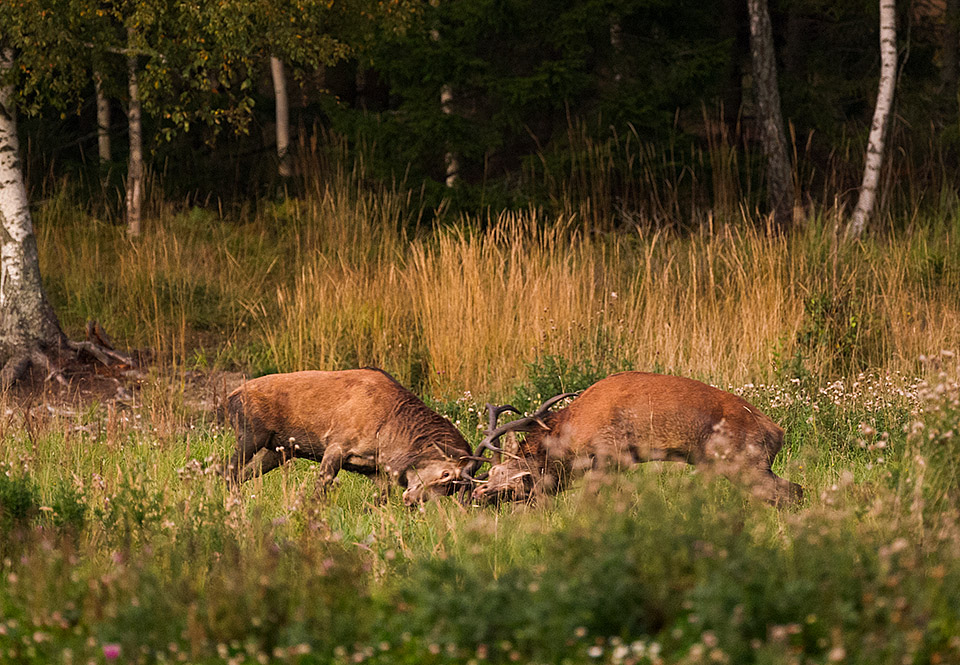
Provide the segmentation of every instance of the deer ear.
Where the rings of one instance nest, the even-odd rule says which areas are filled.
[[[519,453],[519,443],[515,432],[511,431],[505,435],[505,441],[503,445],[503,450],[508,453],[515,455]]]

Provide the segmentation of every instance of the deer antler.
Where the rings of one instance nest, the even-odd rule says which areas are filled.
[[[475,463],[467,470],[471,473],[477,469],[482,462],[479,460],[488,461],[483,454],[483,450],[489,450],[496,456],[489,461],[497,463],[504,451],[493,442],[499,443],[500,437],[509,432],[532,432],[539,428],[550,429],[542,419],[552,406],[566,398],[573,397],[578,393],[564,393],[546,400],[533,414],[515,420],[498,427],[496,425],[498,417],[506,411],[520,412],[511,405],[496,406],[491,404],[487,404],[488,410],[490,427],[470,458]]]

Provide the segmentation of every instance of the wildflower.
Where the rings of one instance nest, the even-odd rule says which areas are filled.
[[[587,649],[587,655],[592,658],[600,658],[603,654],[603,648],[597,645],[593,645]]]
[[[104,644],[102,648],[105,659],[109,662],[117,660],[121,653],[121,648],[119,644],[113,643],[107,643],[109,644]]]
[[[828,661],[833,662],[838,662],[844,660],[846,656],[846,650],[841,646],[835,646],[828,654]]]

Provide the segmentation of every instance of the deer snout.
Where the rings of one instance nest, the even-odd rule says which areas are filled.
[[[506,471],[494,465],[489,474],[487,482],[476,488],[472,494],[472,499],[481,503],[488,503],[515,500],[522,500],[528,497],[532,492],[535,480],[533,474],[527,470],[517,471]]]
[[[465,478],[462,474],[462,470],[458,468],[429,468],[408,471],[407,489],[403,494],[403,500],[406,506],[415,506],[438,496],[444,496],[452,494],[456,488]]]

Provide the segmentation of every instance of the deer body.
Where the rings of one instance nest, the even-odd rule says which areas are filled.
[[[320,483],[325,488],[342,468],[384,481],[395,482],[405,488],[404,501],[408,504],[418,503],[437,494],[449,494],[460,481],[465,457],[471,455],[471,449],[457,429],[386,373],[375,368],[339,371],[306,371],[265,376],[249,381],[227,396],[226,415],[237,436],[237,448],[226,469],[226,477],[233,482],[242,482],[271,470],[292,458],[311,459],[320,462]]]
[[[783,429],[741,397],[687,378],[639,372],[625,372],[609,376],[591,386],[564,409],[540,417],[523,442],[490,469],[486,483],[474,491],[473,497],[485,502],[497,498],[522,498],[538,492],[557,492],[572,478],[594,468],[621,468],[652,460],[679,461],[710,468],[749,484],[758,496],[777,504],[800,500],[802,488],[775,475],[770,466],[783,444]]]

